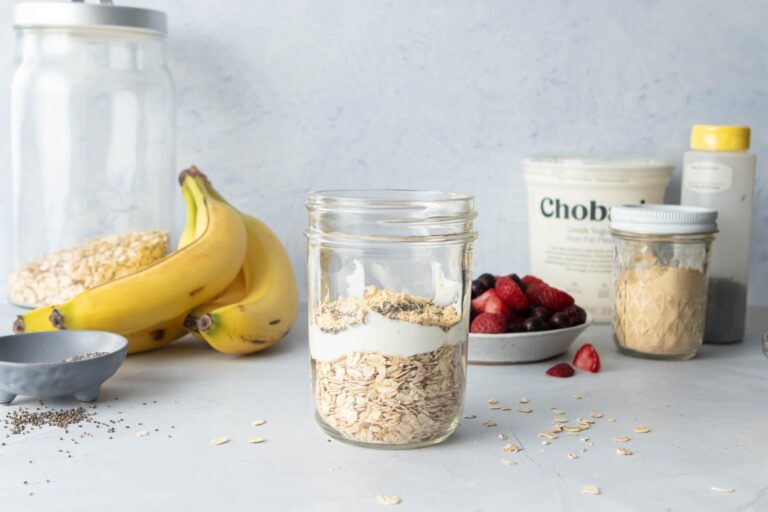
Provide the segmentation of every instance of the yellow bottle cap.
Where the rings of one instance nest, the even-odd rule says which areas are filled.
[[[750,128],[743,126],[696,125],[692,127],[690,143],[691,148],[697,150],[720,151],[744,151],[750,148]]]

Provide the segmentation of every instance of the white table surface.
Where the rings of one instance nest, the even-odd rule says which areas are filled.
[[[446,443],[421,450],[391,451],[364,449],[329,440],[313,422],[305,323],[301,322],[283,343],[254,357],[235,358],[221,355],[195,340],[181,341],[162,350],[131,357],[105,386],[95,414],[100,421],[125,418],[113,438],[89,425],[63,436],[55,427],[5,439],[0,447],[0,511],[217,511],[263,510],[534,511],[583,510],[768,511],[768,360],[763,356],[758,338],[768,327],[768,308],[751,308],[747,340],[734,346],[705,346],[697,359],[685,362],[655,362],[618,355],[606,326],[592,327],[578,340],[595,343],[603,358],[603,371],[562,380],[545,376],[544,370],[553,363],[511,366],[470,366],[465,414],[477,414],[477,419],[465,421]],[[543,447],[537,433],[547,429],[553,416],[550,407],[562,407],[569,419],[588,417],[593,410],[615,418],[613,424],[603,418],[583,434],[592,444],[565,435]],[[489,398],[514,407],[522,396],[529,398],[530,414],[489,410]],[[376,495],[395,494],[403,500],[397,507],[378,504]],[[9,325],[15,310],[5,305],[0,310],[0,325]],[[503,454],[502,447],[511,440],[525,448],[518,454]],[[38,405],[36,400],[22,399],[0,411],[0,416],[16,407]],[[603,490],[600,496],[580,494],[580,486],[592,484]],[[77,406],[73,398],[47,401],[48,406]],[[734,487],[734,494],[716,494],[711,486]],[[230,443],[212,447],[210,439],[228,435]],[[631,457],[616,455],[618,445],[635,451]],[[258,435],[267,439],[264,444],[247,444],[248,437]],[[650,425],[652,433],[634,434],[636,425]],[[612,440],[616,434],[633,438],[622,446]],[[519,462],[511,467],[500,462],[503,456]],[[494,429],[482,426],[488,418],[499,423]],[[254,419],[267,419],[265,426],[251,427]],[[139,430],[150,431],[149,437],[136,437]],[[505,443],[496,437],[503,432],[510,437]],[[579,459],[567,459],[567,452],[577,452]],[[79,439],[82,429],[94,435]]]

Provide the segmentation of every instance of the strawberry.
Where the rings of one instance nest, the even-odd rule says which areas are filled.
[[[565,378],[570,377],[574,375],[575,371],[568,363],[560,363],[546,370],[546,374],[550,376],[555,377]]]
[[[575,355],[573,361],[573,366],[582,370],[594,373],[599,372],[601,368],[601,363],[599,355],[593,345],[587,343],[580,348]]]
[[[489,289],[471,301],[471,304],[475,311],[480,312],[484,312],[486,302],[492,297],[497,296],[497,292],[493,289]]]
[[[470,326],[470,333],[483,333],[487,334],[504,333],[506,330],[507,323],[505,318],[501,315],[490,313],[480,313],[472,322]]]
[[[500,315],[504,317],[505,321],[509,318],[510,314],[509,308],[504,304],[500,297],[496,296],[493,296],[487,300],[483,312],[491,314],[496,314]]]
[[[480,313],[487,313],[498,314],[508,318],[510,313],[509,310],[498,295],[495,290],[491,289],[484,293],[472,301],[472,305],[475,310]]]
[[[528,299],[523,291],[511,277],[507,276],[501,276],[496,279],[495,289],[499,297],[506,306],[513,312],[517,313],[528,309],[529,305]]]
[[[527,287],[534,283],[545,284],[546,284],[544,281],[537,277],[532,275],[525,275],[521,280],[523,284]]]
[[[573,297],[563,291],[559,290],[544,283],[532,283],[526,287],[526,295],[530,303],[543,306],[552,312],[557,312],[563,310],[574,303]]]

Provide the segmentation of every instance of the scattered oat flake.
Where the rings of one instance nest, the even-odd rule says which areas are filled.
[[[498,400],[492,399],[490,399],[486,402],[490,405],[493,405],[498,404]]]
[[[554,414],[559,415],[561,415],[565,414],[565,411],[561,409],[557,408],[552,408],[551,410]]]
[[[210,442],[211,445],[221,445],[229,442],[229,438],[227,437],[219,437],[212,439]]]
[[[588,442],[589,442],[590,438],[586,437],[582,437],[581,436],[580,441],[585,443]]]
[[[563,430],[567,432],[579,432],[583,430],[584,430],[584,428],[580,426],[571,426],[567,425],[562,427],[562,431]]]
[[[503,441],[504,441],[508,439],[508,436],[504,434],[498,434],[497,438]]]
[[[539,433],[538,436],[540,437],[544,437],[550,439],[558,439],[558,435],[550,432],[545,432],[543,433]]]
[[[494,421],[492,420],[488,420],[482,424],[487,427],[496,427],[497,425],[498,424]]]
[[[606,417],[606,421],[610,422],[614,422],[616,420],[612,417]]]
[[[582,398],[582,396],[580,395],[574,395],[571,397],[575,400],[581,400]]]
[[[522,450],[522,448],[514,443],[509,443],[511,444],[508,444],[503,447],[503,451],[507,453],[516,453]]]
[[[601,494],[601,490],[597,487],[592,485],[586,485],[581,487],[581,492],[584,494],[595,495],[599,495]]]
[[[517,463],[516,461],[509,459],[504,458],[506,459],[501,459],[501,462],[506,465],[516,465]]]
[[[710,489],[714,492],[722,493],[727,494],[734,493],[736,489],[727,487],[712,486]]]
[[[576,432],[569,432],[566,434],[573,437],[577,437],[579,434]]]
[[[587,449],[586,448],[582,448],[580,451],[582,454],[587,452]]]
[[[396,505],[401,503],[401,499],[395,495],[381,495],[376,497],[380,504],[388,505]]]
[[[630,437],[626,436],[616,436],[612,439],[616,442],[625,443],[625,442],[629,442],[631,439]]]
[[[524,413],[532,413],[533,411],[532,409],[526,408],[519,408],[518,407],[517,412]]]
[[[149,432],[147,431],[141,431],[136,433],[137,437],[145,437],[149,435]]]
[[[572,460],[577,459],[578,457],[576,454],[571,452],[567,454],[567,457]]]
[[[558,416],[553,419],[554,422],[559,423],[568,423],[569,419]]]
[[[546,446],[551,444],[551,441],[545,440],[541,442],[541,444]]]
[[[519,398],[518,399],[518,403],[524,404],[529,403],[529,399],[526,397],[521,397]]]
[[[651,432],[651,428],[647,426],[639,426],[634,428],[634,432],[639,433],[647,433]]]
[[[492,410],[497,410],[501,409],[501,406],[497,405],[493,405],[488,408]]]
[[[266,422],[266,420],[260,419],[258,420],[254,420],[251,424],[252,426],[257,427],[265,424]]]
[[[477,416],[473,414],[471,415],[463,415],[464,419],[476,419],[477,417]]]
[[[504,405],[506,406],[502,406],[501,405],[500,410],[505,411],[510,411],[511,409],[511,407]]]
[[[633,455],[633,452],[631,450],[624,448],[619,448],[615,451],[617,451],[617,454],[624,456],[629,456]]]
[[[257,444],[262,443],[266,440],[262,437],[252,437],[248,438],[248,443],[253,444]]]
[[[603,414],[599,412],[592,412],[591,414],[592,418],[602,418],[603,416]]]

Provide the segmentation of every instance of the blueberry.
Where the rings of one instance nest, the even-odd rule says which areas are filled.
[[[514,274],[509,274],[509,276],[518,286],[523,292],[525,291],[526,287],[525,285],[517,274],[513,273]]]
[[[551,312],[546,308],[542,306],[535,306],[531,311],[530,317],[534,318],[538,318],[544,322],[548,322],[551,316]]]
[[[573,325],[570,317],[565,311],[561,311],[556,313],[551,316],[550,321],[551,326],[555,329],[560,329],[570,327]]]
[[[484,273],[477,278],[477,281],[479,281],[483,283],[486,287],[486,289],[491,289],[495,287],[495,278],[492,274],[486,273]]]
[[[572,325],[580,325],[586,322],[587,314],[585,310],[576,304],[569,306],[562,312],[566,313],[569,318]]]
[[[472,281],[471,295],[473,299],[483,294],[488,288],[485,284],[478,279]]]
[[[528,332],[534,332],[547,330],[550,326],[545,321],[538,317],[532,316],[524,320],[523,324],[523,328]]]

